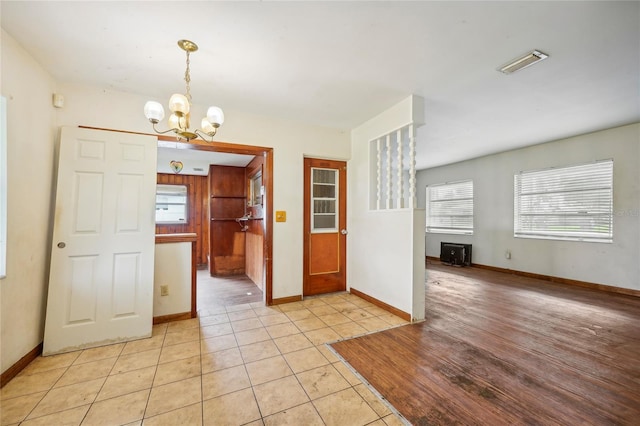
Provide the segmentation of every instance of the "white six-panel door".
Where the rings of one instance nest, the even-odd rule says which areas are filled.
[[[151,336],[152,323],[155,234],[155,202],[157,141],[156,137],[67,127],[63,127],[61,134],[56,201],[43,354],[47,355]]]

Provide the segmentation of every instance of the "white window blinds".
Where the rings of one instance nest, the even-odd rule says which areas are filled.
[[[426,195],[427,205],[426,214],[427,218],[426,227],[426,231],[436,233],[467,234],[473,234],[473,180],[459,182],[430,185],[426,187]]]
[[[534,171],[521,172],[514,177],[514,237],[606,242],[612,242],[613,234],[613,160],[604,160],[599,162],[568,167]]]
[[[156,195],[156,224],[186,224],[188,221],[188,189],[186,185],[158,184]]]

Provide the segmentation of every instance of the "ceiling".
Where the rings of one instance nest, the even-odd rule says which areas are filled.
[[[360,2],[172,2],[150,1],[122,2],[1,2],[2,27],[42,64],[57,81],[88,84],[165,99],[175,91],[183,91],[184,55],[175,42],[183,37],[195,41],[201,49],[191,56],[192,91],[194,103],[288,119],[302,123],[350,130],[413,93],[425,99],[425,125],[418,130],[417,168],[425,168],[640,121],[640,2],[598,2],[584,1],[552,2],[404,2],[392,1]],[[512,75],[503,75],[496,68],[535,48],[550,55],[548,60]]]
[[[241,167],[246,167],[254,157],[253,155],[236,154],[198,150],[172,148],[167,146],[170,142],[164,142],[164,147],[159,147],[157,154],[157,171],[160,173],[166,173],[173,174],[174,172],[171,166],[171,161],[178,161],[182,163],[182,170],[178,173],[189,175],[201,175],[206,176],[209,172],[209,165],[213,164],[218,165]]]

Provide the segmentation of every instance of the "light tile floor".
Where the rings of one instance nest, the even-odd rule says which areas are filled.
[[[307,299],[303,301],[266,308],[262,302],[202,310],[198,318],[154,326],[151,338],[36,359],[0,391],[1,425],[245,425],[402,425],[403,421],[368,389],[324,343],[406,324],[403,320],[353,295],[343,293]]]

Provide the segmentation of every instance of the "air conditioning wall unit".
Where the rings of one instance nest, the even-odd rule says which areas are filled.
[[[441,242],[440,260],[442,263],[459,266],[470,266],[471,264],[472,244],[463,244],[455,243]]]

